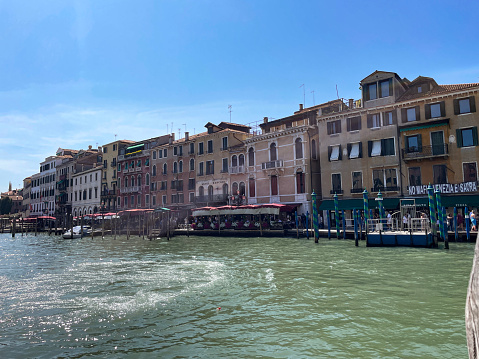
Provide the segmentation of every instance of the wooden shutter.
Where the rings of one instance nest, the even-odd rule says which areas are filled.
[[[456,129],[456,135],[457,143],[457,147],[460,148],[462,147],[462,130],[460,129]]]
[[[336,123],[337,121],[337,126],[338,130],[337,133],[341,133],[341,120],[337,120]]]
[[[473,127],[472,129],[473,139],[473,144],[474,146],[478,146],[478,132],[477,127]]]
[[[392,113],[392,120],[393,124],[397,124],[397,110],[395,109],[391,111]]]
[[[351,130],[351,118],[347,118],[347,131],[350,132]]]
[[[453,100],[454,108],[454,114],[457,115],[460,113],[459,102],[458,98]]]
[[[418,151],[421,152],[422,152],[422,135],[421,134],[417,135],[418,137]]]
[[[332,146],[328,146],[328,160],[330,163],[331,159]]]
[[[331,133],[331,124],[329,121],[327,124],[327,134],[330,135]]]
[[[373,126],[372,120],[372,116],[373,115],[369,114],[367,116],[367,128],[372,128]]]
[[[373,141],[368,141],[368,157],[371,157],[372,148],[373,144]]]
[[[347,146],[348,159],[350,159],[350,154],[352,145],[350,144],[352,143],[348,143]]]
[[[430,119],[431,117],[431,106],[430,104],[426,104],[425,107],[425,117],[426,119]]]
[[[416,121],[420,121],[420,108],[419,106],[415,106]]]
[[[407,123],[407,110],[406,108],[402,108],[401,111],[402,123]]]
[[[342,160],[342,147],[343,146],[339,145],[339,160]]]
[[[445,106],[445,102],[443,101],[439,103],[441,104],[440,105],[441,117],[445,117],[446,115]]]
[[[469,97],[470,103],[470,112],[476,112],[475,99],[475,98],[476,97],[473,96]]]
[[[381,151],[380,155],[383,156],[385,155],[385,151],[386,139],[381,139]]]
[[[359,142],[359,158],[362,158],[362,142]]]

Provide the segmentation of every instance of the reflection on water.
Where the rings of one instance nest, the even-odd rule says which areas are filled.
[[[234,238],[176,237],[169,241],[147,241],[138,237],[64,240],[58,237],[40,236],[11,237],[0,234],[0,358],[37,358],[97,356],[104,357],[208,357],[227,358],[264,356],[275,358],[307,357],[370,358],[448,358],[467,357],[464,323],[464,306],[474,244],[452,243],[449,250],[398,248],[365,248],[363,242],[357,249],[352,241],[322,239],[318,245],[311,240],[286,238]]]

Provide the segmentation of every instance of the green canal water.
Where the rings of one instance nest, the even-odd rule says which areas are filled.
[[[364,241],[356,248],[353,241],[321,239],[318,245],[312,240],[289,238],[253,238],[175,237],[170,240],[144,240],[140,238],[90,238],[67,240],[48,235],[28,236],[0,234],[0,358],[7,358],[271,358],[467,358],[464,318],[464,306],[475,244],[451,242],[450,249],[366,248]]]

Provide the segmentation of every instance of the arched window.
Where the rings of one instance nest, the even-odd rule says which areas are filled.
[[[124,183],[125,181],[124,186],[127,187],[128,187],[128,181],[129,183],[128,178],[129,177],[125,177],[125,179]]]
[[[232,167],[236,167],[238,164],[237,160],[237,156],[235,155],[233,155],[232,158]]]
[[[240,154],[239,157],[239,166],[244,166],[245,162],[245,156],[242,154]]]
[[[194,158],[191,158],[190,161],[190,171],[194,171],[195,169],[195,162]]]
[[[271,195],[278,195],[278,177],[276,175],[272,175],[270,178],[271,184]]]
[[[178,164],[179,163],[175,162],[173,164],[173,173],[177,173],[178,171]]]
[[[156,165],[153,165],[152,171],[152,175],[155,176],[156,176]]]
[[[224,183],[222,187],[223,195],[226,195],[224,196],[228,195],[228,184]]]
[[[254,178],[249,178],[249,197],[255,197],[255,182]]]
[[[246,194],[245,189],[245,184],[244,182],[240,182],[239,187],[239,193],[242,197],[243,196]]]
[[[234,182],[232,186],[232,195],[237,195],[238,193],[238,183],[236,182]]]
[[[254,166],[254,150],[251,146],[251,148],[249,148],[248,152],[248,156],[249,166]]]
[[[149,186],[150,184],[150,177],[148,173],[147,172],[145,179],[145,185]]]
[[[277,159],[277,152],[276,143],[272,143],[270,146],[270,161],[276,161]]]
[[[183,161],[179,161],[179,173],[182,173],[183,171]]]
[[[121,188],[121,178],[118,178],[118,188]]]
[[[316,141],[313,139],[311,143],[311,152],[312,152],[311,156],[313,159],[317,159],[316,145]]]
[[[133,176],[132,175],[130,179],[131,183],[131,187],[135,186],[135,177]]]
[[[305,178],[304,173],[300,170],[299,169],[296,173],[296,189],[297,193],[305,193]]]
[[[295,149],[296,159],[300,159],[303,158],[303,148],[301,138],[297,138],[295,141]]]
[[[167,163],[164,163],[163,166],[163,174],[167,174]]]
[[[141,175],[142,174],[138,175],[137,180],[137,185],[140,186],[142,185],[142,179]]]
[[[200,186],[198,190],[199,190],[199,197],[204,197],[204,187],[202,186]]]
[[[211,201],[213,200],[213,187],[214,186],[210,185],[208,187],[208,200]]]

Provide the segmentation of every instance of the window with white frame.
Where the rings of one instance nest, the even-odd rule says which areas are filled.
[[[334,145],[336,146],[332,146],[331,149],[330,161],[335,161],[339,160],[340,152],[340,145]]]
[[[372,147],[370,156],[373,157],[382,155],[381,154],[381,141],[379,140],[374,140],[376,141],[372,141]]]
[[[361,157],[360,156],[360,143],[358,142],[359,143],[354,143],[350,144],[351,146],[349,154],[349,158],[352,159]]]

